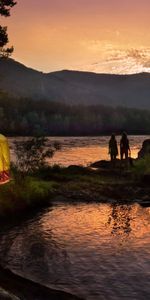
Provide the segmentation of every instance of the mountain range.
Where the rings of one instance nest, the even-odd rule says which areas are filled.
[[[143,109],[150,109],[150,73],[142,73],[130,75],[97,74],[95,73],[75,71],[70,71],[66,70],[48,73],[44,73],[31,69],[12,59],[0,59],[0,90],[5,92],[12,96],[19,97],[21,102],[21,98],[31,98],[37,100],[48,100],[73,105],[79,104],[82,105],[105,105],[114,107],[119,106],[131,107]]]

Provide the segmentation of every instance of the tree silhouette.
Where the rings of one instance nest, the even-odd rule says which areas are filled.
[[[12,48],[14,47],[5,48],[9,41],[7,31],[7,27],[2,27],[0,24],[0,58],[5,58],[9,57],[12,53],[14,49]],[[10,16],[10,9],[17,3],[13,0],[0,0],[0,15],[3,16],[7,17]]]

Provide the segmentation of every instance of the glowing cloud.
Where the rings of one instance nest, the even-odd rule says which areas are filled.
[[[99,72],[118,73],[128,73],[145,71],[150,72],[150,34],[149,27],[150,23],[149,19],[150,1],[146,0],[140,1],[134,0],[119,1],[121,0],[65,0],[41,0],[20,0],[12,12],[11,18],[2,21],[2,23],[8,25],[11,44],[15,46],[14,58],[34,68],[47,72],[54,70],[77,68],[87,71],[88,70]]]

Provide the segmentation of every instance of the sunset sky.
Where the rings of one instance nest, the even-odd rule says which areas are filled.
[[[145,71],[150,72],[150,0],[18,0],[18,4],[11,10],[11,17],[7,18],[1,17],[1,25],[8,25],[10,44],[13,44],[15,48],[13,58],[30,67],[47,72],[64,69],[72,69],[88,71],[92,71],[100,73],[132,73]]]

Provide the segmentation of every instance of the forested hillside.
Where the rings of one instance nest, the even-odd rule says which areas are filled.
[[[119,134],[122,130],[126,130],[128,133],[139,134],[150,134],[150,111],[146,110],[131,109],[119,107],[113,108],[101,105],[97,106],[86,106],[78,105],[74,106],[52,102],[47,101],[49,100],[37,101],[23,98],[21,99],[9,97],[1,92],[0,97],[0,125],[1,133],[9,135],[33,135],[37,134],[52,135],[92,135],[109,134],[113,131]]]

